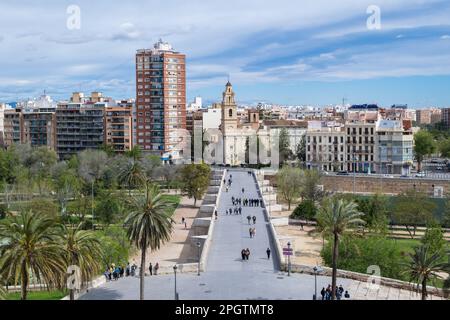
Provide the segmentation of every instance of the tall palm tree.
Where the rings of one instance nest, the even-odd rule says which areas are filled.
[[[427,283],[430,281],[434,282],[436,279],[443,278],[438,272],[449,272],[449,263],[443,263],[443,256],[441,252],[433,252],[428,245],[422,245],[414,248],[414,253],[409,253],[410,260],[405,266],[405,273],[409,275],[410,281],[417,283],[417,291],[421,285],[421,294],[422,300],[426,300],[428,295],[427,288]]]
[[[3,220],[0,224],[0,238],[2,238],[2,243],[0,243],[0,274],[5,279],[21,285],[21,299],[26,301],[30,275],[32,274],[36,277],[38,281],[42,281],[49,287],[62,287],[66,264],[64,260],[65,251],[57,241],[56,223],[54,219],[45,215],[38,215],[30,211],[25,211],[16,216]]]
[[[131,189],[134,188],[141,187],[144,183],[146,181],[144,171],[139,161],[131,159],[120,169],[118,176],[119,181],[121,184],[125,184],[128,188],[129,195],[131,195]]]
[[[332,299],[335,300],[336,288],[337,265],[340,237],[345,233],[351,232],[349,228],[364,224],[364,222],[360,217],[364,215],[357,210],[357,204],[354,202],[336,198],[332,198],[331,200],[325,202],[323,206],[320,209],[316,217],[320,229],[324,235],[329,235],[333,237],[332,271]]]
[[[102,256],[103,254],[101,244],[95,233],[90,230],[82,230],[82,223],[81,223],[74,228],[67,227],[66,225],[62,225],[61,230],[61,237],[63,246],[66,251],[66,262],[68,266],[72,265],[80,268],[81,278],[80,280],[82,284],[86,283],[92,279],[92,277],[99,273],[101,266]],[[70,289],[70,299],[74,300],[75,289]]]
[[[157,187],[153,185],[146,186],[145,195],[131,198],[131,206],[132,210],[125,220],[125,224],[127,227],[127,234],[130,240],[141,252],[140,285],[140,299],[144,300],[144,282],[146,253],[147,249],[155,250],[159,249],[162,244],[170,240],[174,222],[171,217],[170,209],[174,206],[162,197]]]

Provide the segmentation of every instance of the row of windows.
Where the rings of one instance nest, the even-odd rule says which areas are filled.
[[[357,130],[357,128],[351,128],[347,128],[347,134],[350,135],[356,135],[358,131],[360,136],[361,135],[363,134],[363,130],[362,128],[358,128],[360,130]],[[364,134],[367,135],[369,134],[369,128],[364,128]],[[370,129],[370,134],[373,135],[374,133],[374,129],[372,126]]]

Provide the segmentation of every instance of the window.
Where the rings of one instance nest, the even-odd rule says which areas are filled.
[[[231,109],[229,109],[229,117],[233,117],[233,110]],[[230,98],[229,97],[229,99],[230,99]]]

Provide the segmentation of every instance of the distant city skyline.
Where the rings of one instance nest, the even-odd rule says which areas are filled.
[[[186,54],[187,82],[187,101],[192,101],[195,96],[202,96],[205,102],[220,101],[223,87],[229,77],[239,98],[237,102],[254,103],[263,101],[284,105],[340,105],[344,97],[349,104],[376,103],[382,106],[405,104],[412,108],[433,107],[450,107],[450,2],[442,0],[419,0],[377,1],[381,16],[381,30],[368,30],[366,23],[368,17],[367,8],[374,3],[364,0],[330,1],[321,0],[306,3],[284,0],[262,4],[257,0],[239,1],[230,0],[225,7],[222,1],[189,1],[116,3],[112,5],[105,0],[93,2],[82,0],[76,2],[80,10],[80,29],[67,29],[67,19],[72,15],[66,11],[71,2],[50,0],[43,5],[30,0],[18,1],[5,0],[0,5],[3,17],[0,23],[0,102],[10,102],[38,96],[45,91],[56,100],[68,99],[73,91],[99,91],[116,99],[135,98],[135,79],[134,56],[137,49],[150,47],[160,38],[171,43],[175,49]],[[176,13],[177,19],[166,19]]]

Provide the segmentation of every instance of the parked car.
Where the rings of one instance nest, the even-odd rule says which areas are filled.
[[[423,172],[418,172],[420,173],[416,173],[415,176],[416,177],[421,178],[425,177],[425,173]]]
[[[348,175],[350,174],[346,171],[341,171],[337,172],[337,175]]]
[[[383,177],[388,178],[394,178],[394,176],[390,174],[384,174]]]

